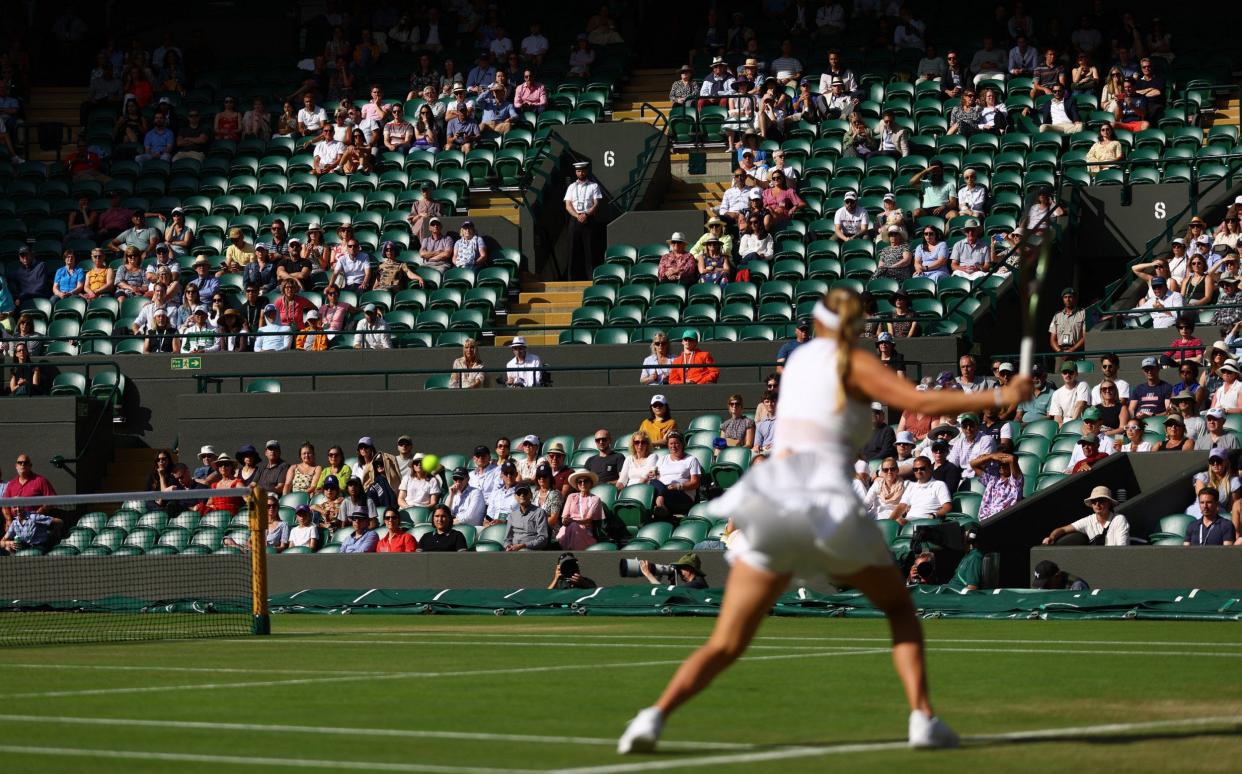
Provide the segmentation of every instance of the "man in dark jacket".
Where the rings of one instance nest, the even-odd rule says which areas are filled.
[[[872,436],[862,449],[861,454],[862,459],[866,460],[883,459],[896,454],[896,433],[888,424],[887,417],[887,411],[884,405],[878,402],[872,402],[871,409],[873,414],[874,430]]]

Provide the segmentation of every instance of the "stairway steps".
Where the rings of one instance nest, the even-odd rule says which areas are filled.
[[[569,291],[525,292],[519,292],[518,299],[518,305],[544,304],[561,305],[578,303],[581,299],[582,291]]]

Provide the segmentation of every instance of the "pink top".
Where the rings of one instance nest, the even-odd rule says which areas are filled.
[[[602,521],[604,516],[601,500],[597,495],[589,494],[584,496],[577,492],[573,492],[567,497],[561,513],[562,527],[558,533],[557,539],[563,549],[572,551],[583,550],[596,543],[591,522]]]
[[[513,102],[515,109],[521,109],[527,106],[542,107],[546,105],[547,101],[547,96],[545,87],[541,84],[537,83],[532,86],[527,86],[524,82],[516,87]]]
[[[780,207],[785,209],[784,216],[788,217],[796,207],[802,206],[804,202],[793,189],[789,188],[782,190],[774,188],[766,188],[763,193],[763,203],[766,208],[773,209]]]

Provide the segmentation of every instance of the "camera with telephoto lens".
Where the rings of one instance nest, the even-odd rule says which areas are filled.
[[[619,563],[620,576],[626,578],[643,577],[640,558],[623,559]],[[669,578],[672,583],[676,577],[676,569],[673,565],[650,563],[651,572],[656,576]]]
[[[575,556],[571,553],[566,553],[561,555],[558,560],[559,576],[564,579],[569,579],[581,572],[579,563]]]

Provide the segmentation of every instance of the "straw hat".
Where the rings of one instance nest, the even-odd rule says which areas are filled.
[[[1109,487],[1100,485],[1093,488],[1089,496],[1084,499],[1084,504],[1090,507],[1092,500],[1099,499],[1108,499],[1114,506],[1118,502],[1113,496],[1111,489]]]
[[[598,483],[598,476],[594,473],[585,469],[579,469],[569,476],[568,482],[571,487],[576,487],[579,481],[585,478],[589,481],[592,487]]]

